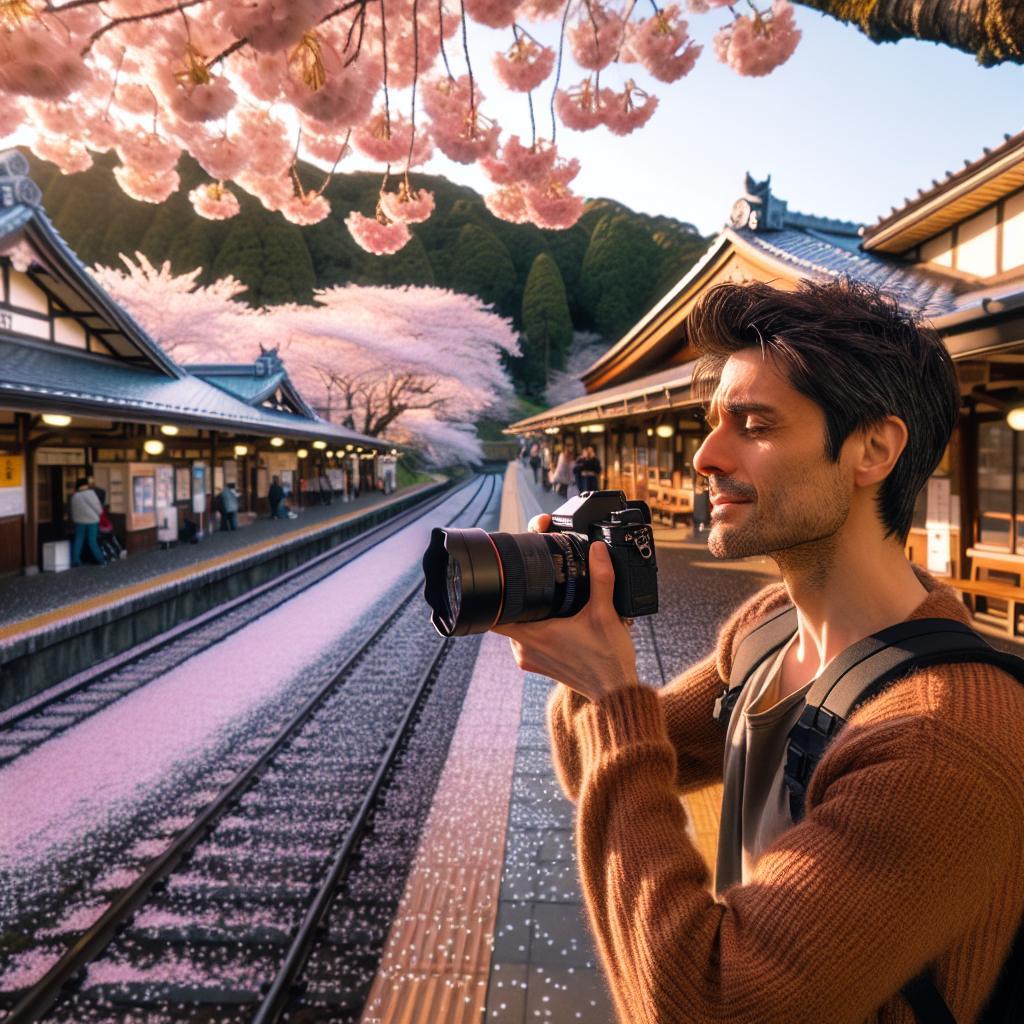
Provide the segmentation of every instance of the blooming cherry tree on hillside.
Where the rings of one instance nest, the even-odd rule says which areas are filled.
[[[160,203],[179,187],[178,158],[187,150],[211,177],[188,195],[199,216],[223,220],[239,213],[238,188],[297,224],[315,224],[331,212],[324,187],[299,178],[301,158],[335,167],[353,148],[382,166],[382,183],[375,211],[352,212],[345,222],[357,243],[372,253],[394,253],[410,239],[408,224],[428,219],[435,203],[429,191],[415,187],[409,174],[437,149],[456,162],[479,163],[496,186],[487,203],[497,217],[558,230],[576,223],[584,204],[571,188],[580,166],[555,143],[559,124],[578,132],[603,127],[626,136],[649,122],[659,100],[639,79],[669,84],[690,73],[702,49],[691,40],[680,3],[645,6],[631,0],[275,0],[0,0],[0,139],[28,125],[32,151],[70,173],[87,169],[95,152],[115,151],[121,163],[113,171],[121,188],[137,200]],[[747,0],[742,12],[727,0],[689,0],[689,10],[726,18],[714,45],[716,56],[744,75],[764,75],[789,58],[800,39],[789,0]],[[493,118],[474,74],[466,18],[508,32],[508,47],[492,57],[504,87],[522,95],[530,136],[505,132]],[[542,89],[551,125],[539,126],[534,95]],[[550,19],[554,33],[536,27]]]
[[[180,362],[252,362],[261,346],[278,348],[293,381],[308,402],[325,417],[368,434],[419,447],[436,464],[478,460],[482,455],[473,424],[486,414],[501,414],[514,393],[502,357],[518,355],[518,339],[510,324],[481,305],[477,298],[435,288],[338,287],[315,292],[315,305],[254,310],[233,299],[244,287],[229,277],[202,289],[195,284],[199,271],[173,276],[167,263],[156,269],[139,253],[134,261],[122,256],[126,269],[96,268],[93,272],[103,286]]]

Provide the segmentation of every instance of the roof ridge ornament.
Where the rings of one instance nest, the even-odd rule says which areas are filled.
[[[745,228],[752,231],[762,231],[779,230],[783,228],[788,205],[786,201],[776,198],[771,191],[771,174],[762,182],[756,181],[750,173],[746,171],[744,195],[734,203],[730,216],[730,224],[735,228]]]
[[[30,167],[27,159],[19,150],[0,151],[0,209],[18,205],[41,206],[42,193],[37,184],[29,177]]]

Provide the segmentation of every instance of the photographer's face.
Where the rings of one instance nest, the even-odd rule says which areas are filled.
[[[833,538],[844,525],[850,510],[853,480],[841,461],[833,463],[825,452],[825,417],[819,406],[796,390],[760,349],[747,349],[730,356],[708,411],[708,423],[712,430],[693,459],[696,470],[708,478],[712,508],[708,547],[716,558],[732,558],[779,553]]]

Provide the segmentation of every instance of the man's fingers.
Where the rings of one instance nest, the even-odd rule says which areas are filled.
[[[541,533],[550,531],[551,523],[551,516],[548,514],[541,514],[534,517],[529,521],[528,528],[530,532],[536,532]]]

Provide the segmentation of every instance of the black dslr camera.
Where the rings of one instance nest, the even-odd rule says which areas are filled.
[[[593,491],[570,499],[552,514],[552,532],[523,534],[489,533],[479,528],[459,529],[434,528],[423,562],[426,600],[432,610],[431,623],[442,636],[482,633],[498,625],[576,615],[589,599],[588,549],[595,540],[607,543],[615,574],[613,601],[617,612],[625,618],[651,614],[658,610],[657,571],[650,511],[644,501],[628,501],[622,491]]]

